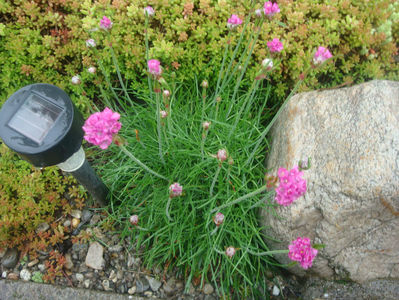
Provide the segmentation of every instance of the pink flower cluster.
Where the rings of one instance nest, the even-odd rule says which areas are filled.
[[[131,215],[129,219],[129,220],[131,224],[136,226],[137,224],[138,226],[139,219],[138,215]]]
[[[273,3],[270,1],[268,1],[264,3],[264,14],[268,17],[270,18],[274,16],[275,14],[280,12],[280,11],[279,7],[277,3]]]
[[[237,27],[237,26],[242,24],[242,20],[237,16],[238,15],[232,14],[230,18],[229,18],[227,22],[227,26],[229,29],[233,29]]]
[[[296,240],[292,241],[292,242],[288,247],[289,251],[288,255],[291,260],[299,262],[301,266],[305,269],[307,269],[312,266],[312,263],[318,252],[318,250],[311,247],[310,240],[309,238],[305,237],[304,238],[298,237]]]
[[[213,220],[215,224],[217,227],[221,225],[223,222],[225,217],[222,213],[218,212],[213,218]]]
[[[324,47],[320,46],[319,45],[318,49],[314,55],[313,61],[315,65],[317,65],[322,63],[328,59],[332,57],[332,55],[328,49]]]
[[[271,41],[267,42],[267,46],[269,47],[270,52],[281,52],[283,49],[283,45],[278,38],[275,38]]]
[[[97,112],[91,115],[85,122],[84,126],[82,127],[85,133],[84,139],[93,144],[98,146],[102,149],[106,149],[112,142],[114,134],[115,135],[118,133],[121,127],[121,123],[118,121],[120,117],[119,113],[114,112],[107,107],[101,112]]]
[[[180,184],[176,182],[176,183],[171,184],[169,188],[170,196],[171,198],[181,196],[183,188]]]
[[[160,61],[156,59],[152,59],[148,61],[148,67],[149,73],[155,75],[155,76],[159,76],[162,72],[161,66],[160,65]]]
[[[230,246],[229,246],[226,250],[225,252],[228,257],[231,258],[233,257],[236,252],[236,249],[234,247]]]
[[[144,11],[145,15],[152,16],[156,13],[155,12],[154,9],[150,6],[148,6],[144,8]]]
[[[226,160],[227,158],[227,151],[225,149],[221,149],[219,150],[218,151],[216,157],[220,162],[222,162]]]
[[[103,16],[103,17],[100,21],[100,28],[106,30],[107,30],[111,29],[113,24],[110,19],[105,16]]]
[[[279,180],[280,184],[276,189],[276,194],[275,199],[277,203],[283,206],[287,206],[304,194],[305,194],[307,186],[306,185],[306,180],[302,178],[303,172],[299,171],[298,166],[296,166],[288,172],[285,168],[279,168],[278,173]]]

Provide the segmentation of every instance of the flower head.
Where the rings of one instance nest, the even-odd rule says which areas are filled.
[[[96,72],[96,68],[93,66],[92,66],[87,69],[89,73],[95,74]]]
[[[242,20],[237,16],[238,15],[232,14],[230,18],[229,18],[227,22],[227,26],[229,29],[233,29],[237,27],[237,26],[242,24]]]
[[[223,223],[224,219],[224,215],[222,213],[218,212],[213,218],[213,220],[216,225],[216,226],[220,226]]]
[[[320,64],[332,57],[332,55],[328,49],[324,47],[320,46],[314,55],[313,62],[316,65]]]
[[[94,39],[89,39],[87,40],[86,41],[86,46],[89,47],[96,47],[96,43]]]
[[[283,49],[283,45],[278,38],[276,38],[271,41],[267,42],[267,46],[269,47],[270,52],[281,52]]]
[[[206,121],[204,122],[203,122],[202,126],[205,131],[208,130],[211,124],[211,122]]]
[[[160,113],[161,118],[166,118],[168,116],[168,112],[163,110],[161,110]]]
[[[312,263],[318,252],[318,250],[311,247],[310,240],[309,238],[305,237],[304,238],[298,237],[296,240],[292,241],[290,245],[288,247],[289,251],[288,255],[291,260],[299,262],[301,266],[305,269],[307,269],[312,266]]]
[[[236,251],[237,250],[233,247],[231,246],[227,248],[225,252],[228,257],[231,258],[233,257]]]
[[[103,17],[100,21],[100,28],[104,30],[108,30],[111,29],[113,24],[110,19],[105,16],[103,16]]]
[[[263,60],[262,63],[262,67],[267,70],[271,70],[273,67],[273,60],[271,58],[267,58]]]
[[[171,184],[169,188],[170,196],[171,198],[181,196],[183,188],[180,184],[176,182],[176,183]]]
[[[150,6],[148,6],[144,8],[144,14],[149,16],[153,16],[155,13],[154,9]]]
[[[307,186],[306,184],[306,180],[302,178],[303,172],[299,171],[298,166],[296,166],[288,172],[285,168],[279,168],[278,173],[279,181],[279,185],[276,189],[276,194],[275,199],[277,203],[283,206],[287,206],[304,194],[305,194]]]
[[[280,12],[280,11],[279,7],[277,3],[273,3],[270,1],[268,1],[264,3],[264,14],[268,17],[270,18],[274,16],[275,14]]]
[[[77,85],[81,83],[80,76],[78,75],[76,75],[72,77],[71,80],[72,84]]]
[[[85,133],[84,139],[93,144],[98,146],[102,149],[106,149],[112,142],[114,134],[115,135],[118,133],[121,127],[121,123],[118,121],[120,117],[119,113],[114,112],[107,107],[101,112],[97,112],[91,115],[85,122],[84,126],[82,127]]]
[[[256,9],[255,11],[255,15],[260,18],[261,17],[263,16],[262,11],[261,9]]]
[[[225,149],[221,149],[219,150],[218,151],[216,157],[220,162],[222,162],[226,160],[227,158],[227,151]]]
[[[131,224],[136,226],[137,224],[138,226],[139,219],[138,215],[131,215],[129,219],[129,220]]]
[[[152,59],[148,61],[148,67],[149,73],[154,75],[159,76],[162,72],[161,66],[160,65],[160,61],[156,59]]]
[[[163,93],[163,94],[167,99],[170,95],[170,91],[168,90],[164,90]]]
[[[207,80],[203,80],[201,84],[202,87],[204,88],[208,88],[208,81]]]

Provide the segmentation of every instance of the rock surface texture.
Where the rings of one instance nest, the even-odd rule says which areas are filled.
[[[312,167],[303,174],[308,184],[306,194],[287,207],[276,207],[277,217],[264,210],[261,214],[262,225],[271,226],[267,234],[283,242],[272,245],[277,249],[285,249],[291,241],[300,236],[308,236],[312,242],[325,244],[325,248],[318,253],[312,268],[305,272],[329,279],[350,279],[360,283],[380,278],[391,279],[399,279],[399,82],[385,81],[373,81],[352,87],[326,91],[303,93],[292,98],[276,121],[271,133],[273,139],[266,166],[275,176],[279,166],[291,168],[301,160],[311,156]],[[298,275],[304,275],[305,271],[298,266],[294,266],[291,271]],[[290,263],[287,255],[275,256],[283,263]]]

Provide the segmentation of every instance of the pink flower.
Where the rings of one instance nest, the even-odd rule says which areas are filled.
[[[225,149],[222,149],[218,150],[218,152],[216,156],[217,159],[221,162],[225,161],[227,158],[227,151]]]
[[[228,257],[231,258],[233,257],[236,251],[237,250],[233,247],[231,246],[227,248],[225,252]]]
[[[155,13],[154,9],[150,6],[148,6],[144,8],[144,13],[149,16],[153,16]]]
[[[161,110],[160,113],[161,118],[166,118],[168,116],[168,112],[163,110]]]
[[[280,183],[276,190],[276,194],[275,199],[277,203],[283,206],[287,206],[300,197],[305,194],[307,187],[306,180],[302,178],[303,172],[299,171],[298,166],[296,166],[288,172],[285,168],[279,168],[278,175]]]
[[[203,127],[203,128],[205,131],[208,130],[211,124],[211,122],[205,121],[205,123],[204,121],[202,125]]]
[[[170,91],[168,90],[164,90],[163,93],[163,94],[167,99],[170,95]]]
[[[267,42],[267,46],[269,47],[270,52],[281,52],[283,49],[283,45],[278,38],[276,38],[271,41]]]
[[[138,226],[139,219],[138,215],[131,215],[129,219],[129,220],[131,224],[136,226],[137,224]]]
[[[183,188],[180,184],[176,182],[177,183],[174,183],[169,187],[170,195],[171,198],[181,196]]]
[[[89,39],[87,40],[86,41],[86,46],[89,47],[96,47],[96,43],[94,39]]]
[[[324,47],[320,46],[314,55],[313,61],[315,65],[321,64],[322,63],[332,57],[332,55],[328,49]]]
[[[291,260],[299,262],[301,266],[305,269],[307,269],[312,266],[312,263],[318,252],[318,250],[311,247],[310,240],[310,239],[306,237],[302,238],[298,237],[296,240],[292,241],[290,245],[288,247],[289,251],[288,255]]]
[[[230,18],[229,18],[227,22],[227,26],[229,29],[233,29],[239,25],[243,24],[242,23],[242,21],[237,15],[233,14],[232,14]]]
[[[105,16],[103,16],[103,17],[100,21],[100,28],[106,30],[107,30],[111,29],[113,24],[110,19]]]
[[[274,16],[275,14],[280,12],[280,11],[279,7],[277,3],[273,3],[270,1],[268,1],[264,3],[264,14],[268,17],[270,18]]]
[[[220,226],[223,223],[224,219],[224,215],[222,213],[218,212],[213,218],[213,220],[216,225],[216,226]]]
[[[72,84],[77,85],[81,83],[80,76],[78,75],[76,75],[72,77],[71,80]]]
[[[160,66],[160,61],[155,59],[152,59],[148,61],[148,65],[149,73],[150,73],[157,76],[161,74],[162,72],[162,70]]]
[[[102,149],[107,149],[112,142],[114,134],[115,135],[118,133],[121,127],[121,123],[118,121],[120,117],[119,113],[114,112],[107,107],[101,112],[97,112],[91,115],[85,122],[84,126],[82,127],[85,133],[84,139],[89,142],[100,147]]]

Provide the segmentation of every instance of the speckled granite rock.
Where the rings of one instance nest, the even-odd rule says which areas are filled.
[[[372,81],[354,87],[317,92],[302,93],[293,97],[275,123],[272,132],[273,141],[267,164],[268,169],[275,173],[280,165],[290,168],[308,156],[312,158],[312,168],[303,175],[308,182],[308,192],[290,206],[277,208],[277,217],[262,211],[262,225],[272,228],[268,233],[283,242],[272,246],[282,250],[298,236],[308,236],[315,243],[322,243],[326,246],[318,255],[310,272],[325,278],[348,278],[358,282],[363,282],[379,278],[399,279],[399,82],[387,81]],[[306,274],[300,267],[296,266],[291,269],[297,275]],[[276,257],[283,263],[290,262],[286,254]]]

